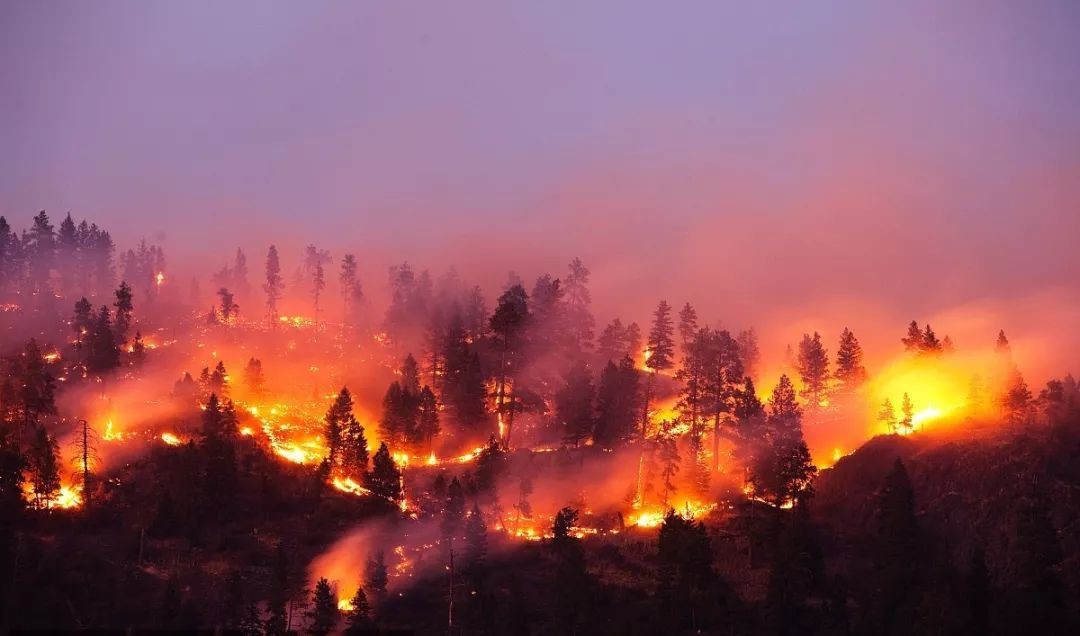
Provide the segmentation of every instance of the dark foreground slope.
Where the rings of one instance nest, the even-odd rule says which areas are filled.
[[[984,624],[993,633],[1068,633],[1080,601],[1080,424],[1072,418],[1052,424],[1032,424],[992,428],[968,422],[947,435],[885,436],[875,438],[822,474],[817,481],[812,515],[827,543],[827,561],[834,576],[850,583],[852,604],[865,615],[890,575],[882,571],[890,553],[880,507],[882,488],[899,457],[914,489],[915,534],[911,565],[914,578],[908,581],[911,592],[896,602],[915,624],[950,626],[958,633]]]

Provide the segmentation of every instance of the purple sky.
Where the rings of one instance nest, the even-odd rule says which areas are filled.
[[[357,254],[374,287],[382,283],[386,264],[403,259],[438,270],[450,262],[492,290],[512,268],[528,280],[579,255],[593,268],[600,319],[617,312],[640,318],[659,296],[697,302],[704,317],[742,324],[785,306],[791,323],[825,321],[864,303],[891,325],[973,304],[1027,306],[1016,299],[1053,294],[1029,306],[1059,312],[1073,307],[1080,263],[1080,4],[1075,2],[777,3],[771,10],[714,2],[610,2],[5,2],[0,7],[0,209],[19,228],[39,209],[98,220],[125,246],[143,236],[163,243],[176,266],[220,267],[239,244],[257,264],[270,240],[288,248],[287,261],[306,242]]]

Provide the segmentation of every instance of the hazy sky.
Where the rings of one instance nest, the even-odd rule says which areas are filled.
[[[594,270],[598,314],[643,312],[660,296],[697,302],[705,319],[763,322],[764,308],[786,309],[789,323],[832,320],[864,303],[875,309],[860,316],[898,322],[973,305],[1028,306],[1059,313],[1074,307],[1080,259],[1080,2],[989,2],[642,3],[616,0],[601,2],[0,2],[0,212],[21,228],[39,208],[98,220],[125,246],[144,236],[164,243],[173,264],[219,267],[239,244],[257,264],[270,240],[296,250],[306,242],[358,254],[373,287],[382,283],[386,264],[404,259],[439,270],[448,262],[493,289],[511,268],[528,279],[580,255]]]

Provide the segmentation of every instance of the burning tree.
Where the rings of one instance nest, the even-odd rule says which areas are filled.
[[[530,318],[528,306],[528,297],[523,287],[519,283],[509,287],[499,299],[497,307],[489,322],[499,351],[499,358],[496,389],[496,410],[500,417],[506,416],[505,431],[500,431],[503,444],[509,447],[513,424],[515,405],[515,400],[512,392],[516,387],[517,371],[522,365],[523,344],[521,340],[522,333]],[[511,391],[506,390],[508,378],[511,385]]]

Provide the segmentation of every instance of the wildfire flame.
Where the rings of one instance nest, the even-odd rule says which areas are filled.
[[[183,442],[179,437],[172,433],[168,432],[161,433],[161,440],[165,443],[171,446],[180,446]]]

